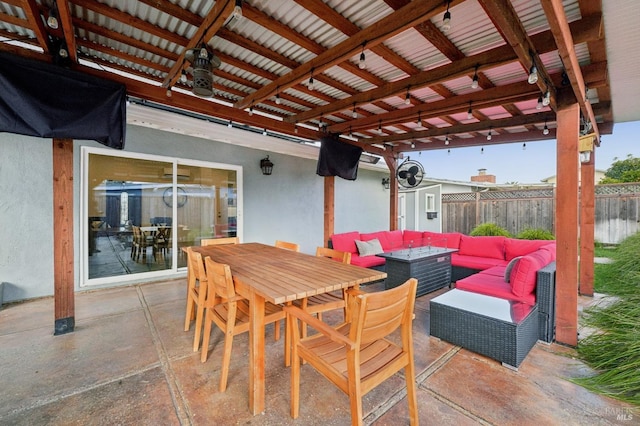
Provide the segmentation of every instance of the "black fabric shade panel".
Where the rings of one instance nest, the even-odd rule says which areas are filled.
[[[362,148],[346,143],[340,141],[338,135],[332,134],[320,139],[321,144],[317,166],[317,174],[321,176],[338,176],[347,180],[356,180],[357,176],[358,166],[360,157],[363,151]]]
[[[5,132],[45,138],[61,138],[95,140],[104,145],[118,149],[124,149],[126,126],[126,86],[61,67],[0,52],[0,132]]]

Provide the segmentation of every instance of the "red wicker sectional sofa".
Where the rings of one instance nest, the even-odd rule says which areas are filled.
[[[456,288],[527,304],[531,305],[538,304],[540,315],[540,339],[549,342],[553,341],[555,318],[555,268],[556,248],[555,241],[543,240],[521,240],[498,236],[475,237],[457,233],[440,233],[404,230],[406,231],[382,231],[371,233],[350,232],[332,235],[330,243],[337,250],[351,252],[351,263],[360,266],[379,269],[384,269],[385,259],[374,255],[361,256],[355,241],[367,241],[378,240],[383,251],[388,252],[404,248],[428,246],[453,248],[459,250],[451,255],[452,270],[451,281],[456,283]]]

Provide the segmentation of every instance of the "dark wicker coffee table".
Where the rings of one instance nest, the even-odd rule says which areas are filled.
[[[441,339],[499,361],[506,366],[517,369],[538,339],[538,307],[466,291],[454,289],[430,300],[430,334]]]
[[[386,266],[387,278],[384,285],[387,289],[399,286],[410,278],[415,278],[418,280],[417,297],[447,286],[451,285],[451,253],[456,252],[458,249],[450,249],[435,247],[418,247],[414,248],[398,250],[377,255],[386,259]]]

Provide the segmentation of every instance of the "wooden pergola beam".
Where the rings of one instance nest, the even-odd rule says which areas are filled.
[[[586,97],[586,87],[575,50],[573,37],[571,33],[562,2],[561,0],[541,0],[541,4],[544,10],[557,46],[561,58],[571,85],[573,91],[584,117],[588,118],[593,127],[593,131],[596,135],[596,143],[599,143],[600,134],[595,116],[593,110],[589,101]]]
[[[360,52],[363,45],[370,48],[430,18],[444,9],[443,3],[439,0],[416,0],[399,10],[381,19],[378,23],[363,30],[309,61],[301,65],[284,76],[237,102],[234,106],[238,108],[244,108],[273,95],[278,87],[282,90],[310,77],[312,73],[319,74],[331,67],[344,61]]]

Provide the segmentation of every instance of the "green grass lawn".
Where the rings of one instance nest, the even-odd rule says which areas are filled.
[[[595,257],[608,257],[615,261],[610,264],[595,264],[595,272],[594,291],[617,297],[618,301],[603,307],[596,306],[586,310],[582,319],[582,323],[599,331],[580,341],[577,348],[579,356],[598,373],[594,376],[574,381],[586,388],[640,406],[640,233],[628,238],[615,249],[596,247]]]

